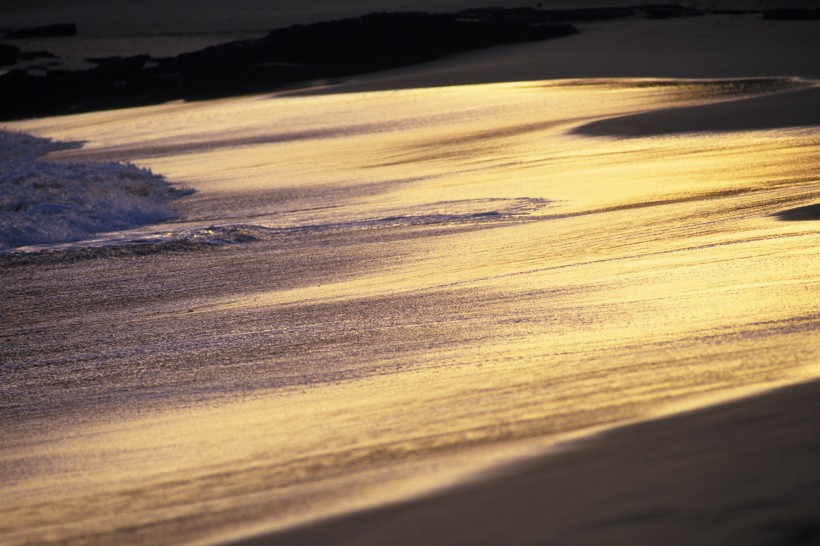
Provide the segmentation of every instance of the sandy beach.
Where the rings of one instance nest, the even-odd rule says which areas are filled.
[[[817,382],[777,390],[744,400],[626,427],[565,446],[563,452],[496,471],[496,475],[419,500],[322,522],[307,528],[237,543],[249,546],[268,544],[337,544],[341,545],[414,544],[545,544],[590,545],[604,543],[622,545],[657,543],[718,545],[733,544],[815,544],[820,538],[820,522],[815,508],[820,500],[820,484],[815,457],[820,447],[815,425],[820,411]]]
[[[820,34],[817,21],[764,21],[757,14],[711,16],[588,23],[573,37],[483,50],[307,89],[2,123],[0,129],[79,144],[58,146],[8,137],[19,157],[4,158],[4,185],[27,179],[52,199],[75,194],[62,184],[89,176],[127,186],[127,201],[113,193],[91,198],[118,205],[142,222],[127,229],[2,252],[0,426],[0,542],[13,544],[812,544],[820,541],[818,416],[820,263],[818,256]],[[46,216],[68,209],[87,222],[82,204],[29,203],[14,194],[14,207]],[[168,214],[133,211],[136,194]]]

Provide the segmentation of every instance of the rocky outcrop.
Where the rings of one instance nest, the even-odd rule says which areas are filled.
[[[673,7],[658,8],[651,13],[645,7],[555,10],[540,10],[532,8],[469,10],[451,14],[407,13],[377,13],[356,18],[290,27],[273,31],[261,39],[232,42],[169,58],[152,59],[146,55],[124,58],[97,59],[98,67],[87,71],[49,71],[43,76],[15,70],[0,77],[0,119],[7,120],[158,103],[176,99],[195,100],[271,91],[314,80],[327,80],[430,61],[451,54],[510,43],[547,40],[575,34],[578,30],[568,23],[621,17],[691,15],[691,11]]]
[[[5,35],[3,39],[22,39],[39,38],[68,37],[77,35],[77,28],[75,24],[70,23],[64,24],[55,24],[35,27],[14,31]]]
[[[357,18],[278,29],[261,39],[233,42],[170,58],[152,59],[146,55],[126,58],[98,59],[96,69],[85,71],[50,71],[42,76],[14,70],[0,77],[0,118],[5,120],[158,103],[176,99],[193,100],[275,90],[302,81],[340,77],[428,61],[449,54],[507,43],[543,40],[574,34],[576,30],[571,25],[546,23],[541,17],[508,17],[502,10],[478,14],[436,14],[414,13],[373,14]]]
[[[15,64],[18,60],[21,57],[22,53],[20,49],[14,46],[5,44],[0,44],[0,66],[11,65]]]
[[[770,20],[797,21],[816,20],[820,20],[820,9],[796,8],[798,9],[776,9],[768,10],[763,12],[763,18]]]

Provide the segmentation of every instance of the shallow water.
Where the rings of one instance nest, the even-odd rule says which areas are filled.
[[[494,463],[550,446],[557,438],[820,375],[817,335],[820,284],[816,221],[789,221],[786,213],[818,202],[820,135],[815,127],[759,131],[664,135],[642,138],[580,136],[576,128],[603,118],[799,88],[802,82],[677,82],[646,80],[589,80],[500,84],[309,97],[261,96],[96,113],[8,124],[10,128],[86,145],[50,155],[56,161],[130,161],[198,192],[175,201],[176,221],[3,256],[0,408],[4,437],[0,453],[0,534],[5,542],[212,542],[390,500],[452,482]]]

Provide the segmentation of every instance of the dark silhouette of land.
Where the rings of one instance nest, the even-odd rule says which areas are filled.
[[[816,9],[800,8],[795,8],[793,9],[776,9],[768,10],[763,12],[763,18],[771,20],[795,20],[797,21],[802,20],[806,21],[811,20],[820,20],[820,8]]]
[[[77,33],[77,28],[75,24],[71,23],[61,23],[16,30],[5,35],[4,39],[23,39],[53,37],[64,37],[75,36]]]
[[[538,13],[511,13],[505,9],[451,14],[401,13],[368,15],[353,19],[290,27],[273,31],[262,39],[232,42],[169,58],[153,59],[149,55],[96,59],[98,67],[87,71],[50,71],[41,76],[14,69],[0,78],[0,119],[7,120],[159,103],[177,99],[195,100],[271,91],[299,82],[340,77],[429,61],[450,54],[508,43],[544,40],[574,34],[577,29],[567,24],[546,22]],[[15,51],[3,49],[3,57],[12,58]]]
[[[569,23],[639,16],[654,19],[702,14],[695,9],[671,6],[651,6],[636,8],[603,8],[556,10],[539,10],[531,8],[469,10],[450,14],[409,13],[377,13],[355,18],[278,29],[259,39],[232,42],[173,57],[154,59],[147,55],[94,59],[98,67],[84,71],[51,70],[42,75],[15,69],[0,77],[0,121],[160,103],[176,99],[197,100],[273,91],[312,81],[323,81],[431,61],[448,55],[505,44],[547,40],[575,34],[578,30]],[[6,39],[39,32],[69,32],[71,25],[53,25],[7,35]],[[0,63],[13,64],[23,53],[12,45],[0,48]]]

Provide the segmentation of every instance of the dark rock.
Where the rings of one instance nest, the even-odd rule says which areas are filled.
[[[24,29],[12,32],[6,35],[4,39],[23,39],[34,38],[57,37],[65,37],[74,36],[78,33],[76,25],[72,23],[67,24],[55,24]]]
[[[34,60],[40,58],[45,58],[52,59],[59,58],[54,54],[46,51],[40,50],[34,51],[26,51],[22,52],[19,58],[20,61],[30,60]]]
[[[767,10],[763,12],[763,18],[770,20],[801,21],[814,20],[820,20],[820,9],[813,9],[803,8],[801,9],[777,9]]]
[[[450,54],[515,42],[539,41],[577,33],[573,26],[554,22],[548,12],[526,9],[511,10],[477,10],[453,14],[402,13],[378,13],[357,18],[277,29],[262,39],[232,42],[169,58],[152,60],[146,55],[124,58],[96,59],[98,67],[84,72],[53,71],[41,76],[14,71],[0,77],[0,116],[3,120],[159,103],[176,99],[196,100],[270,91],[291,86],[296,82],[331,79],[429,61]]]
[[[90,71],[91,73],[105,77],[124,78],[135,73],[143,68],[147,62],[151,60],[150,55],[143,54],[127,57],[114,57],[93,59],[99,65]]]
[[[20,49],[14,46],[5,44],[0,44],[0,66],[11,65],[16,64],[22,53]]]

